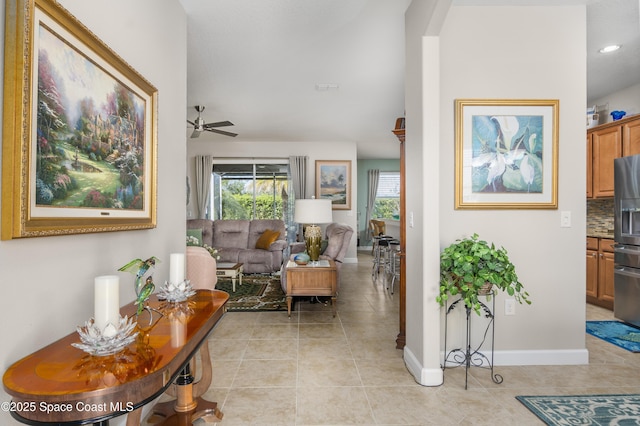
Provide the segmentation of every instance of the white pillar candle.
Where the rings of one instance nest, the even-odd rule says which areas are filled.
[[[182,283],[185,279],[185,255],[182,253],[172,253],[170,256],[170,283],[177,284]]]
[[[109,327],[109,334],[113,335],[118,326],[120,317],[119,294],[119,276],[99,276],[95,278],[94,287],[94,324],[101,332],[110,324],[114,327]]]

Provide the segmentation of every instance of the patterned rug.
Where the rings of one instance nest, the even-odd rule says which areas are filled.
[[[640,352],[640,329],[634,327],[619,321],[586,321],[586,331],[587,333],[634,353]]]
[[[617,425],[621,426],[628,425],[640,425],[640,395],[590,395],[568,396],[517,396],[516,398],[547,425],[559,425],[563,426],[576,425],[591,425],[595,426],[606,425]]]
[[[228,311],[287,311],[286,297],[281,288],[280,276],[258,275],[244,275],[242,286],[237,279],[235,293],[232,288],[232,282],[230,278],[223,277],[219,277],[215,289],[227,292],[230,296],[227,306]]]

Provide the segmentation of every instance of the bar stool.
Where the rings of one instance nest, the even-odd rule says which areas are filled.
[[[375,242],[375,238],[382,235],[386,235],[386,224],[384,221],[373,219],[369,220],[369,228],[373,244]],[[374,254],[374,248],[372,243],[372,256]]]
[[[373,237],[373,262],[372,277],[374,281],[378,278],[380,270],[381,268],[385,272],[386,257],[386,253],[389,243],[393,238],[389,236],[385,235],[379,235]]]
[[[400,278],[400,270],[401,272],[400,263],[401,259],[399,247],[398,245],[398,249],[392,252],[391,273],[392,278],[390,286],[390,293],[394,295],[394,288],[395,280]]]
[[[390,276],[392,277],[391,286],[391,294],[393,294],[394,275],[397,268],[398,272],[400,267],[396,268],[395,264],[396,260],[396,255],[400,250],[400,241],[397,239],[390,239],[384,252],[384,262],[385,280],[387,289],[389,289],[389,282],[388,280]]]

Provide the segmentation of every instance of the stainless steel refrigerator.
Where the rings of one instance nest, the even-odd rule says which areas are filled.
[[[622,157],[614,160],[614,182],[615,186],[614,199],[614,232],[616,243],[614,257],[615,264],[614,281],[614,316],[623,321],[640,327],[640,155]]]

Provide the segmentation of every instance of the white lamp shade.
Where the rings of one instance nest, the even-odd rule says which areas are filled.
[[[325,199],[301,199],[295,201],[295,205],[294,222],[304,224],[315,224],[330,223],[333,221],[331,200]]]

